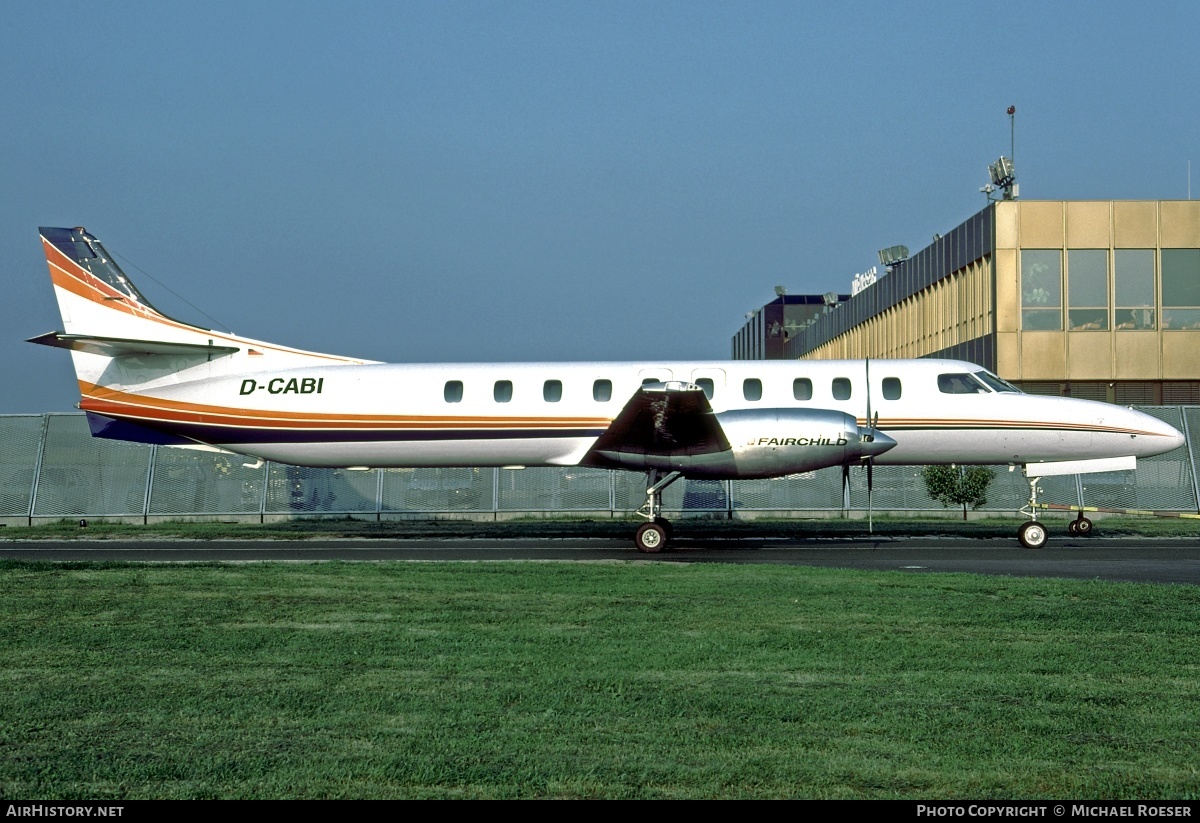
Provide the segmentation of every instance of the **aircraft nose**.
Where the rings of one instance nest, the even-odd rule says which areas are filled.
[[[1170,445],[1168,451],[1185,445],[1186,439],[1183,433],[1166,423],[1159,421],[1162,431],[1163,442]]]
[[[1136,441],[1140,447],[1139,451],[1141,455],[1147,456],[1161,454],[1168,452],[1185,445],[1186,441],[1185,436],[1173,426],[1151,415],[1133,409],[1132,413],[1137,416],[1137,422],[1143,433],[1136,437]]]
[[[878,430],[874,430],[859,428],[861,457],[875,457],[889,450],[898,444],[894,439]]]

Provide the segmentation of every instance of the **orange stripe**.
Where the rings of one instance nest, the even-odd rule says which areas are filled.
[[[1137,434],[1151,436],[1166,436],[1152,431],[1084,423],[1071,423],[1059,421],[1024,421],[981,419],[925,419],[880,419],[876,427],[882,430],[889,428],[971,428],[1022,429],[1033,427],[1042,428],[1066,429],[1091,432]],[[860,427],[869,425],[867,420],[857,420]]]

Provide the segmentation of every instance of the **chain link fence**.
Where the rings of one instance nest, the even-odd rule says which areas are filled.
[[[133,444],[91,437],[83,414],[0,415],[0,524],[27,525],[64,519],[104,518],[134,522],[183,519],[273,520],[304,516],[347,516],[379,519],[455,517],[484,519],[548,515],[625,517],[639,508],[646,498],[644,474],[572,467],[515,469],[490,468],[351,470],[306,468],[258,461],[236,455]],[[836,467],[769,480],[677,481],[664,493],[664,509],[670,513],[729,517],[858,515],[868,508],[866,469],[853,467],[846,476]],[[1200,435],[1200,407],[1139,407],[1186,433],[1187,445],[1169,453],[1139,461],[1137,471],[1043,478],[1040,501],[1067,505],[1197,512],[1197,439]],[[877,466],[870,503],[876,512],[955,514],[928,497],[919,467]],[[981,512],[1015,511],[1026,503],[1030,486],[1022,472],[998,466]]]

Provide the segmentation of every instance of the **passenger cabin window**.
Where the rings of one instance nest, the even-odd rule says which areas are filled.
[[[812,399],[812,383],[810,379],[806,378],[796,378],[793,382],[793,395],[795,400],[802,401],[807,401]]]
[[[445,383],[444,392],[444,398],[447,403],[456,403],[461,402],[463,395],[463,385],[462,381],[456,380],[452,380]]]
[[[513,392],[513,385],[511,381],[507,380],[495,381],[494,388],[494,400],[499,403],[506,403],[511,401]]]
[[[849,379],[845,378],[835,378],[832,383],[832,393],[835,400],[847,400],[851,398],[852,392],[851,383]]]
[[[762,384],[760,379],[756,378],[748,378],[743,381],[743,392],[744,398],[748,401],[757,401],[761,399],[762,395]]]
[[[700,388],[701,388],[707,399],[712,400],[714,393],[714,382],[712,378],[702,377],[695,380],[695,384]]]
[[[543,387],[543,397],[546,402],[556,403],[560,401],[562,396],[562,382],[558,380],[545,380]]]
[[[950,394],[962,394],[985,393],[986,389],[968,374],[964,373],[952,373],[938,375],[938,387],[940,392]]]
[[[599,379],[594,382],[593,387],[593,397],[596,402],[610,402],[612,394],[612,385],[611,380],[603,379]]]
[[[891,400],[897,400],[901,398],[902,390],[901,382],[899,378],[890,377],[884,379],[882,383],[882,390],[884,399]]]

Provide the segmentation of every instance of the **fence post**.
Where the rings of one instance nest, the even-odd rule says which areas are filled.
[[[376,508],[377,522],[381,522],[381,516],[383,504],[384,474],[385,469],[374,469],[377,475],[376,494]]]
[[[265,512],[267,504],[268,488],[270,480],[270,471],[271,461],[264,460],[262,468],[263,472],[261,488],[259,512],[260,516],[260,524],[265,523]]]
[[[500,473],[501,469],[498,467],[493,467],[492,504],[493,520],[498,522],[499,500],[499,489]]]
[[[154,444],[150,444],[150,452],[142,514],[143,516],[143,525],[148,524],[148,515],[151,499],[153,486],[158,445]]]
[[[1187,451],[1189,468],[1191,469],[1191,476],[1195,501],[1197,505],[1197,513],[1200,514],[1200,483],[1198,483],[1192,442],[1185,407],[1180,407],[1181,420],[1185,437],[1185,446]]]
[[[32,528],[32,516],[36,508],[36,500],[39,486],[46,440],[48,433],[48,425],[49,413],[41,416],[42,425],[35,462],[28,514],[27,524]]]

